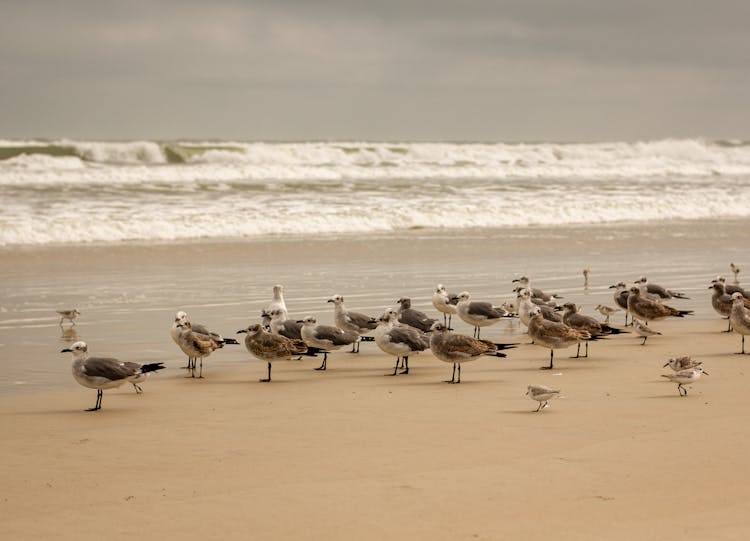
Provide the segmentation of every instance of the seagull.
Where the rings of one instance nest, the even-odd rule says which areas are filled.
[[[404,360],[402,374],[409,374],[408,360],[410,356],[430,348],[430,340],[428,336],[417,329],[407,325],[399,324],[397,320],[398,315],[395,310],[387,310],[379,319],[378,325],[374,333],[375,342],[381,350],[390,355],[395,355],[397,359],[392,376],[397,375],[400,360]]]
[[[578,343],[582,340],[588,340],[593,339],[591,335],[588,331],[581,331],[570,327],[562,323],[545,320],[538,306],[531,310],[528,332],[532,339],[534,344],[549,348],[550,350],[550,362],[549,366],[540,367],[543,369],[553,369],[553,363],[554,349],[566,348]]]
[[[630,288],[630,293],[627,301],[628,309],[632,317],[644,321],[647,325],[649,321],[661,320],[670,317],[683,317],[687,315],[691,315],[694,311],[686,310],[679,310],[642,297],[638,287],[634,286]]]
[[[513,283],[518,283],[521,287],[529,289],[531,291],[532,297],[541,299],[546,302],[551,300],[554,298],[563,298],[556,294],[548,294],[541,290],[537,288],[533,288],[529,286],[529,279],[525,276],[520,277],[520,278],[512,280]]]
[[[531,291],[525,288],[521,288],[518,292],[518,312],[521,322],[528,327],[531,317],[532,310],[536,307],[540,310],[544,319],[557,322],[562,322],[562,317],[552,308],[546,305],[538,305],[533,302],[534,300],[531,296]]]
[[[529,385],[527,388],[527,395],[533,400],[539,402],[539,407],[534,411],[538,412],[548,407],[548,401],[559,396],[561,390],[556,390],[545,386]]]
[[[193,331],[190,321],[184,320],[176,325],[180,330],[177,340],[177,343],[180,348],[192,360],[191,371],[191,377],[195,378],[196,359],[200,358],[200,369],[198,378],[202,380],[202,369],[203,359],[211,354],[215,350],[223,347],[224,341],[216,338],[210,334],[206,334]]]
[[[702,374],[709,375],[701,366],[697,366],[694,368],[677,371],[672,374],[662,375],[662,377],[666,378],[673,382],[677,383],[678,393],[682,396],[686,396],[688,392],[684,385],[690,385],[698,381]]]
[[[346,345],[350,345],[359,339],[359,335],[353,331],[346,331],[333,326],[321,325],[317,325],[316,317],[308,316],[301,320],[302,325],[301,334],[303,340],[307,346],[318,348],[324,353],[324,358],[321,366],[315,369],[323,371],[327,370],[327,355],[330,351],[337,350]]]
[[[456,314],[457,310],[456,306],[459,300],[456,294],[447,292],[443,284],[438,284],[432,296],[432,301],[433,305],[439,312],[443,313],[444,323],[449,328],[451,324],[452,315]]]
[[[719,282],[723,284],[725,293],[731,295],[736,292],[740,292],[745,298],[750,298],[750,293],[738,285],[734,284],[726,284],[726,277],[719,275],[714,279],[712,283]]]
[[[347,310],[344,304],[344,297],[340,295],[335,295],[326,302],[334,303],[334,323],[339,329],[356,332],[362,339],[362,335],[370,332],[376,328],[378,323],[376,319],[361,313]],[[359,347],[360,339],[352,344],[352,353],[359,353]]]
[[[453,384],[461,383],[461,363],[474,360],[483,355],[499,357],[506,357],[507,355],[498,350],[515,347],[515,344],[496,344],[490,341],[477,339],[461,334],[451,332],[443,323],[435,322],[431,327],[430,348],[434,356],[439,360],[453,364],[453,372],[452,379],[445,382]],[[456,379],[456,370],[458,366],[458,379]]]
[[[114,358],[94,357],[89,357],[87,343],[79,341],[64,349],[60,353],[68,352],[72,353],[73,357],[72,371],[74,379],[82,386],[93,389],[97,389],[97,397],[95,406],[85,411],[98,411],[101,407],[103,389],[115,388],[127,382],[131,382],[135,385],[138,381],[142,381],[147,374],[164,368],[163,362],[142,364],[133,362],[124,362]]]
[[[398,312],[399,316],[398,319],[399,322],[413,327],[423,332],[428,332],[433,324],[438,320],[431,318],[424,313],[415,309],[411,308],[411,299],[407,297],[402,297],[397,302],[399,305]]]
[[[307,347],[301,339],[290,339],[280,335],[268,333],[260,324],[252,324],[245,329],[237,331],[238,334],[242,333],[246,333],[245,342],[246,349],[254,356],[259,359],[267,362],[268,377],[258,380],[261,382],[271,382],[271,377],[272,363],[275,361],[290,360],[293,355],[300,355],[307,352]]]
[[[729,318],[731,326],[735,332],[741,334],[742,340],[742,348],[740,354],[745,354],[745,346],[744,348],[745,335],[750,334],[750,310],[746,306],[746,300],[741,293],[737,292],[731,295],[732,302],[732,306]]]
[[[575,303],[569,302],[563,305],[565,312],[563,316],[563,323],[577,330],[590,332],[589,333],[593,339],[604,335],[620,334],[624,331],[599,322],[592,317],[579,313],[578,308]],[[588,339],[585,342],[585,353],[584,357],[588,357]],[[580,343],[579,341],[577,353],[575,358],[580,357]]]
[[[211,331],[203,324],[191,322],[191,328],[193,332],[209,336],[222,346],[228,344],[238,346],[239,342],[233,338],[224,338],[219,334]],[[170,335],[175,343],[180,347],[179,337],[182,330],[181,323],[190,321],[186,312],[181,310],[176,312],[174,323],[170,331]],[[188,357],[188,364],[185,368],[194,370],[195,366],[195,358]]]
[[[669,366],[673,371],[677,372],[683,370],[693,369],[703,364],[701,361],[694,361],[691,357],[687,356],[681,356],[683,357],[671,358],[662,366],[665,367]]]
[[[644,324],[638,319],[634,318],[632,321],[633,328],[639,336],[643,337],[643,341],[641,345],[645,345],[646,341],[648,337],[658,335],[662,335],[662,333],[654,330],[650,328]]]
[[[288,319],[288,310],[283,296],[284,286],[279,284],[273,286],[273,297],[271,301],[262,311],[261,318],[265,320],[263,324],[267,324],[270,320],[270,313],[275,310],[281,310],[284,315],[284,319]]]
[[[480,338],[480,327],[492,325],[504,318],[512,317],[507,311],[500,307],[494,307],[490,302],[476,301],[471,301],[469,292],[463,291],[458,296],[459,301],[456,307],[459,317],[465,322],[474,327],[474,338]]]
[[[642,275],[642,277],[634,283],[644,285],[646,290],[649,294],[656,295],[662,299],[670,299],[674,298],[685,299],[690,299],[682,293],[675,292],[664,288],[660,286],[655,284],[649,283],[646,277]]]
[[[628,307],[627,300],[630,293],[627,286],[624,282],[620,282],[608,288],[616,290],[613,294],[613,298],[616,304],[625,311],[625,326],[628,326]]]
[[[61,310],[55,311],[61,316],[59,324],[61,328],[64,320],[69,320],[74,327],[76,324],[74,320],[80,315],[80,311],[76,308],[68,310]]]
[[[621,311],[621,308],[615,308],[604,305],[598,304],[595,309],[601,314],[605,317],[605,323],[608,324],[609,322],[609,317],[614,313]]]
[[[711,300],[712,306],[717,313],[723,317],[730,318],[727,330],[722,332],[731,332],[732,328],[732,324],[730,316],[733,304],[733,296],[728,294],[725,289],[725,285],[721,282],[714,281],[708,289],[713,289],[712,298]],[[745,307],[750,308],[750,299],[744,298],[741,293],[742,301]]]

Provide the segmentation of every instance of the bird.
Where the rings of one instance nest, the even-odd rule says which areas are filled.
[[[456,306],[459,317],[465,322],[474,327],[474,338],[479,338],[481,327],[494,324],[504,318],[512,317],[507,311],[500,307],[493,306],[490,302],[480,301],[471,301],[470,293],[463,291],[458,296],[459,301]]]
[[[746,300],[740,292],[736,292],[731,295],[732,305],[729,318],[732,329],[742,337],[742,348],[740,354],[745,354],[744,342],[745,340],[745,335],[750,334],[750,309],[747,308],[745,304]]]
[[[457,313],[458,295],[452,293],[448,293],[443,284],[438,284],[432,296],[432,302],[434,307],[443,314],[444,322],[445,325],[450,328],[452,316]]]
[[[397,323],[398,313],[394,310],[387,310],[378,320],[378,325],[375,330],[374,337],[376,345],[385,353],[396,356],[396,364],[392,376],[397,375],[400,361],[404,362],[401,374],[409,374],[408,360],[410,355],[417,354],[430,348],[430,339],[426,334],[413,327]]]
[[[608,324],[609,322],[609,318],[612,314],[622,310],[621,308],[616,308],[610,307],[606,305],[598,304],[595,309],[601,314],[605,317],[605,323]]]
[[[196,359],[200,359],[199,379],[203,379],[202,372],[203,359],[211,354],[215,350],[223,347],[224,341],[216,338],[210,334],[201,333],[193,330],[191,322],[186,319],[177,324],[179,331],[177,339],[177,343],[180,348],[192,361],[190,368],[191,372],[191,377],[195,379]]]
[[[529,289],[531,293],[533,298],[538,298],[544,301],[549,301],[555,298],[563,298],[556,294],[550,294],[546,293],[540,289],[530,287],[528,277],[523,276],[519,278],[511,281],[514,283],[518,283],[522,287]]]
[[[732,262],[731,264],[730,262],[730,270],[733,272],[734,276],[734,283],[739,285],[739,281],[738,276],[740,272],[741,269],[738,267]]]
[[[270,321],[270,313],[275,310],[282,310],[285,319],[288,318],[288,310],[283,296],[284,286],[280,284],[273,285],[273,297],[272,299],[261,312],[261,318],[266,326]]]
[[[436,321],[431,327],[430,344],[430,350],[436,358],[442,361],[453,364],[453,370],[452,379],[445,383],[457,384],[461,383],[461,363],[474,360],[483,355],[499,357],[506,357],[507,355],[498,350],[515,347],[515,344],[496,344],[486,340],[482,340],[449,331],[446,325]],[[458,368],[458,377],[456,380],[456,368]]]
[[[623,282],[618,282],[617,284],[609,286],[610,289],[615,289],[613,294],[613,298],[615,302],[621,309],[625,310],[625,326],[628,326],[628,314],[629,316],[627,301],[630,293],[627,285]]]
[[[175,343],[180,346],[179,338],[180,332],[184,329],[179,325],[184,322],[190,322],[192,331],[196,333],[209,336],[223,347],[223,345],[238,345],[239,343],[235,338],[224,338],[218,333],[210,331],[205,325],[198,323],[191,323],[185,311],[180,310],[176,312],[173,326],[170,330],[170,335]],[[188,357],[188,365],[183,368],[195,370],[195,358]]]
[[[577,304],[569,302],[562,305],[565,311],[563,317],[563,323],[577,330],[589,332],[592,338],[602,337],[600,336],[619,334],[623,332],[619,329],[597,321],[595,318],[579,313]],[[588,339],[585,342],[585,353],[584,357],[588,357]],[[580,341],[577,352],[575,358],[580,357]]]
[[[399,304],[398,313],[398,321],[402,323],[413,327],[423,332],[428,332],[432,326],[437,320],[428,316],[424,313],[418,310],[411,308],[411,299],[407,297],[402,297],[396,302]]]
[[[670,299],[674,298],[685,299],[690,299],[682,293],[672,291],[655,284],[649,283],[646,277],[642,276],[634,283],[644,285],[646,290],[650,294],[655,295],[662,299]]]
[[[731,311],[732,311],[733,301],[732,295],[729,295],[726,291],[725,286],[722,282],[714,281],[708,289],[712,289],[713,291],[711,300],[712,306],[719,315],[726,318],[730,318]],[[745,307],[750,308],[750,299],[747,299],[743,296],[741,301]],[[731,319],[729,319],[727,330],[722,332],[732,332],[732,324]]]
[[[69,310],[61,310],[55,311],[61,316],[60,319],[59,326],[62,327],[64,320],[68,320],[71,322],[72,326],[76,326],[75,319],[81,314],[78,309],[74,308]]]
[[[321,325],[317,325],[317,319],[312,316],[308,316],[299,321],[302,323],[301,334],[302,338],[306,345],[317,348],[324,353],[324,357],[321,366],[314,370],[326,371],[327,367],[327,356],[330,351],[337,350],[346,345],[350,345],[360,338],[356,332],[343,330],[333,326]]]
[[[539,402],[539,406],[534,412],[538,412],[548,407],[548,401],[559,396],[561,391],[544,386],[536,385],[528,385],[526,394],[533,400]]]
[[[359,346],[362,335],[371,332],[376,328],[378,323],[376,319],[362,313],[350,311],[344,306],[344,297],[337,294],[326,301],[334,304],[334,323],[339,329],[356,332],[361,338],[352,344],[352,353],[359,353]]]
[[[549,366],[543,366],[542,369],[553,369],[554,349],[566,348],[578,343],[582,340],[589,340],[593,338],[589,332],[574,329],[563,323],[545,320],[539,307],[536,307],[531,310],[528,332],[535,345],[550,348],[550,362]]]
[[[677,383],[678,393],[682,396],[686,396],[688,392],[684,385],[691,385],[699,380],[702,374],[709,375],[703,368],[702,366],[697,366],[693,368],[677,371],[671,374],[662,375],[662,377],[666,378],[673,382]]]
[[[589,283],[589,279],[590,269],[586,268],[584,270],[583,268],[584,283],[583,285],[584,289],[588,289]]]
[[[272,334],[265,330],[261,324],[251,324],[247,328],[237,331],[238,334],[242,333],[246,334],[244,342],[246,348],[252,355],[261,360],[267,362],[267,367],[268,373],[267,378],[263,378],[258,381],[262,382],[271,382],[271,377],[272,363],[276,361],[290,360],[292,356],[307,353],[307,345],[300,339],[292,339],[276,334]]]
[[[736,284],[727,284],[724,276],[718,275],[711,283],[718,282],[723,283],[725,293],[731,295],[736,292],[740,292],[745,298],[750,298],[750,293],[743,288]]]
[[[144,379],[147,374],[164,368],[163,362],[142,364],[133,362],[123,362],[115,358],[95,357],[89,356],[87,343],[79,340],[68,348],[62,349],[61,353],[71,352],[73,357],[72,371],[74,379],[82,386],[93,389],[97,389],[97,397],[95,406],[85,411],[98,411],[101,407],[103,389],[115,388],[127,382],[131,382],[135,385]]]
[[[639,286],[632,286],[627,301],[628,310],[633,318],[641,319],[647,325],[649,321],[654,321],[664,319],[668,317],[682,317],[690,315],[694,312],[690,310],[679,310],[652,300],[641,297]]]
[[[683,356],[681,357],[671,358],[662,366],[665,367],[669,366],[673,371],[678,372],[678,371],[696,368],[698,366],[702,365],[702,361],[694,361],[691,357],[687,356]]]
[[[517,293],[518,312],[520,321],[528,327],[531,317],[531,311],[536,307],[540,310],[544,319],[557,322],[562,322],[562,316],[557,313],[554,309],[545,304],[541,305],[534,304],[531,292],[526,288],[520,288]]]
[[[643,337],[643,341],[641,345],[645,345],[646,341],[648,337],[658,335],[662,335],[662,333],[654,330],[644,324],[638,319],[634,318],[632,321],[633,328],[639,336]]]

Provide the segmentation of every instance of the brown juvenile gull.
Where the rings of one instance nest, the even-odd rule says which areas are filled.
[[[741,293],[737,292],[731,295],[732,301],[732,306],[729,318],[731,326],[735,332],[741,334],[742,340],[742,348],[740,354],[745,354],[744,342],[745,340],[745,335],[750,334],[750,310],[746,306],[746,300]]]
[[[457,313],[462,320],[474,327],[474,338],[480,338],[480,327],[492,325],[505,318],[512,317],[506,310],[500,307],[493,306],[490,302],[480,301],[472,301],[469,293],[465,291],[458,295]]]
[[[374,333],[375,342],[381,350],[390,355],[396,356],[396,364],[392,376],[397,375],[400,361],[403,362],[402,374],[409,374],[408,360],[410,355],[416,354],[430,348],[430,339],[426,334],[410,326],[397,323],[398,313],[393,310],[388,310],[378,319],[378,325]]]
[[[191,370],[191,377],[195,378],[196,359],[200,359],[200,369],[198,379],[203,378],[202,373],[202,369],[203,359],[211,354],[215,350],[223,347],[223,340],[219,340],[210,334],[206,334],[193,331],[191,323],[186,320],[176,325],[180,330],[177,343],[180,348],[188,357],[193,359]]]
[[[399,322],[413,327],[423,332],[428,332],[432,326],[437,320],[429,317],[424,312],[411,308],[411,299],[407,297],[402,297],[396,302],[399,304],[398,313],[398,320]]]
[[[539,407],[534,411],[538,412],[548,407],[548,401],[559,396],[561,390],[552,389],[548,387],[539,385],[528,385],[526,394],[533,400],[539,402]]]
[[[61,350],[61,352],[71,352],[73,356],[72,372],[75,380],[81,385],[88,388],[97,389],[97,397],[95,406],[85,411],[95,411],[101,409],[103,389],[115,388],[127,382],[136,383],[143,380],[144,375],[164,368],[163,362],[142,364],[133,362],[124,362],[114,358],[96,357],[89,357],[87,343],[80,341],[73,344],[68,348]]]
[[[461,363],[474,360],[483,355],[499,357],[507,357],[499,349],[515,348],[515,344],[496,344],[490,341],[477,339],[461,334],[451,332],[444,324],[436,322],[431,326],[430,348],[434,356],[441,361],[453,364],[453,370],[452,379],[445,382],[453,384],[461,383]],[[458,377],[456,380],[456,370],[458,366]]]
[[[640,321],[640,320],[636,318],[632,320],[632,325],[635,331],[639,336],[643,338],[643,341],[641,345],[645,345],[647,338],[651,336],[662,335],[662,333],[652,329]]]
[[[646,277],[643,276],[634,283],[645,286],[646,291],[650,294],[658,296],[661,299],[670,299],[674,298],[685,299],[690,299],[682,293],[675,292],[653,283],[649,283]]]
[[[346,345],[350,345],[359,339],[359,335],[353,331],[346,331],[333,326],[321,325],[317,325],[316,317],[308,316],[301,320],[302,325],[301,334],[302,338],[306,345],[317,348],[324,353],[324,358],[321,366],[315,369],[323,371],[327,370],[327,356],[330,351],[337,350]]]
[[[450,328],[452,316],[457,313],[458,295],[452,293],[448,293],[443,284],[438,284],[435,291],[432,296],[432,301],[433,305],[439,312],[443,313],[444,321],[443,323]]]
[[[605,335],[613,335],[623,333],[620,329],[615,328],[603,323],[598,322],[595,318],[579,313],[578,308],[575,303],[569,302],[562,305],[565,311],[563,317],[563,323],[577,330],[589,332],[592,338],[601,337]],[[585,340],[585,353],[584,357],[588,357],[588,347],[589,340]],[[577,352],[575,358],[580,357],[580,341]]]
[[[700,365],[694,368],[678,371],[671,374],[662,375],[662,377],[666,378],[673,382],[677,383],[678,393],[682,396],[686,396],[688,391],[684,386],[693,384],[699,380],[702,374],[709,375]]]
[[[62,326],[64,320],[69,320],[74,327],[76,325],[75,320],[80,314],[80,311],[75,308],[68,310],[59,310],[55,312],[60,315],[60,319],[59,326],[63,327]]]
[[[183,329],[180,325],[185,322],[190,322],[191,326],[192,331],[196,333],[210,336],[214,340],[222,347],[226,344],[237,345],[240,343],[233,338],[224,338],[218,333],[209,330],[205,325],[198,323],[191,323],[186,312],[181,310],[175,313],[174,323],[170,331],[170,335],[175,343],[180,347],[179,336]],[[195,370],[196,357],[188,357],[188,365],[183,368]]]
[[[376,328],[378,323],[376,319],[372,317],[359,312],[349,311],[344,304],[344,297],[340,295],[335,295],[326,302],[334,303],[334,323],[339,329],[356,332],[360,336],[360,340],[354,341],[351,353],[359,353],[359,345],[361,341],[366,339],[373,340],[369,337],[363,337],[362,335],[370,333]]]
[[[514,283],[518,283],[521,287],[529,289],[531,291],[532,297],[541,299],[546,302],[551,300],[555,298],[563,298],[556,294],[550,294],[546,293],[540,289],[536,288],[530,287],[528,277],[523,276],[519,278],[511,281]]]
[[[261,382],[271,382],[271,377],[272,363],[276,361],[290,360],[292,356],[306,353],[307,347],[301,339],[290,339],[280,335],[268,333],[260,324],[252,324],[245,329],[237,331],[237,333],[246,333],[244,342],[247,350],[254,356],[259,359],[267,362],[268,377],[258,380]]]
[[[632,317],[643,320],[647,325],[649,321],[655,321],[671,317],[681,317],[692,314],[694,311],[686,310],[679,310],[663,304],[642,297],[637,286],[631,287],[627,302],[629,311]]]
[[[538,306],[531,310],[528,332],[535,345],[550,348],[550,362],[549,366],[543,366],[542,369],[553,369],[553,364],[554,350],[569,347],[583,340],[589,340],[593,338],[588,331],[583,331],[574,329],[563,323],[549,321],[544,319]]]
[[[613,298],[616,304],[625,311],[625,326],[628,326],[628,314],[629,316],[627,301],[630,293],[627,285],[623,282],[618,282],[617,284],[609,286],[610,289],[615,289],[613,294]]]

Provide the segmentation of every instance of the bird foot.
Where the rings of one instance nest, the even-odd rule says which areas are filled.
[[[542,366],[538,369],[543,370],[550,370],[554,368],[550,366],[549,366]]]
[[[400,374],[406,374],[408,375],[409,374],[409,370],[408,368],[406,369],[401,371]]]
[[[263,378],[259,379],[259,382],[271,382],[271,379],[269,378]]]
[[[92,408],[89,408],[84,411],[97,411],[101,409],[102,408],[96,407]]]

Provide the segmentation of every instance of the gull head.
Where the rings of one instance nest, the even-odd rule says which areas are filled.
[[[327,302],[331,302],[335,305],[339,305],[343,303],[345,301],[344,300],[343,296],[337,294],[330,298]]]
[[[640,290],[638,287],[634,286],[632,286],[629,290],[631,294],[638,296],[640,294]]]
[[[317,319],[313,316],[307,316],[300,321],[303,325],[307,326],[310,325],[314,325],[317,323]]]
[[[74,358],[78,358],[82,357],[86,355],[88,350],[86,342],[79,341],[74,343],[68,348],[62,349],[60,353],[69,352],[73,353]]]
[[[245,329],[244,329],[237,331],[237,334],[246,333],[251,336],[260,334],[263,330],[263,329],[262,325],[258,324],[251,324]]]
[[[436,322],[431,325],[430,330],[430,331],[439,332],[445,332],[448,330],[446,325],[443,325],[445,324],[438,322]]]
[[[571,302],[565,302],[567,303],[563,304],[563,308],[568,311],[575,313],[577,312],[577,307],[575,303]]]
[[[385,322],[396,321],[398,317],[398,312],[391,308],[388,308],[382,315],[379,319],[379,321]]]
[[[470,299],[470,295],[469,292],[465,291],[464,291],[460,293],[459,293],[457,297],[459,301],[460,302],[464,301],[468,301]]]
[[[437,284],[435,292],[438,293],[446,293],[446,290],[443,284]]]
[[[175,322],[179,323],[187,320],[188,316],[187,316],[186,312],[180,310],[176,312],[175,317]]]
[[[398,299],[397,303],[400,305],[402,309],[409,309],[411,306],[411,299],[408,297],[401,297],[403,298]]]
[[[731,295],[732,302],[736,304],[740,304],[744,303],[744,297],[741,292],[736,292]]]

